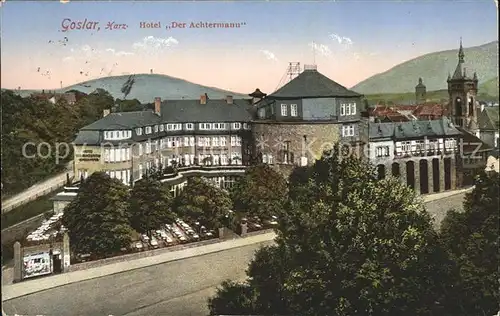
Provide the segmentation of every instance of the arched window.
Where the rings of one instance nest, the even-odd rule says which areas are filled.
[[[474,99],[473,97],[469,97],[468,104],[468,116],[472,116],[474,112]]]

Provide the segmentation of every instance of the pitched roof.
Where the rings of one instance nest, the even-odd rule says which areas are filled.
[[[253,117],[253,108],[248,99],[234,99],[232,104],[227,104],[226,100],[218,100],[208,99],[205,104],[200,104],[200,100],[173,100],[163,101],[161,105],[161,117],[150,110],[145,111],[123,112],[111,113],[97,121],[80,129],[82,130],[111,130],[128,129],[165,123],[200,122],[241,122],[250,121]]]
[[[241,122],[250,121],[253,117],[253,112],[254,108],[251,104],[251,101],[247,99],[233,99],[233,104],[227,104],[226,100],[218,100],[208,99],[206,104],[200,104],[200,100],[170,100],[162,102],[161,111],[161,120],[166,123],[169,122]]]
[[[72,142],[76,145],[85,145],[100,144],[102,140],[99,131],[91,130],[80,130],[77,135],[75,140]]]
[[[471,133],[469,131],[457,126],[457,128],[462,134],[463,135],[462,142],[461,147],[462,145],[462,151],[465,153],[474,153],[478,151],[486,151],[491,150],[494,148],[493,147],[487,144],[479,138]]]
[[[127,129],[157,124],[161,123],[161,118],[152,111],[150,110],[148,111],[120,112],[116,113],[111,113],[97,121],[94,122],[80,129],[82,130],[114,130]]]
[[[295,78],[279,89],[267,97],[270,98],[284,99],[291,98],[312,98],[335,97],[360,97],[362,95],[350,90],[325,76],[313,68],[305,70]]]
[[[479,114],[478,121],[478,126],[480,130],[498,130],[499,114],[499,107],[485,107],[483,111]]]
[[[438,136],[454,136],[462,134],[451,122],[448,118],[443,118],[438,120],[422,121],[397,122],[391,123],[369,123],[369,135],[370,139],[390,138],[393,139],[404,139]]]

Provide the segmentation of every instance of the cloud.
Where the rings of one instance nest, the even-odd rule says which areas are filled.
[[[330,49],[327,45],[315,43],[314,41],[307,46],[311,47],[311,49],[317,52],[321,55],[326,56],[330,56],[332,53]]]
[[[264,54],[267,59],[270,60],[278,61],[278,60],[275,54],[270,51],[266,50],[260,50],[261,53]]]
[[[133,52],[119,51],[117,52],[115,49],[111,48],[107,48],[105,51],[110,53],[114,55],[119,57],[122,56],[130,56],[135,54]]]
[[[175,46],[179,44],[178,40],[172,37],[164,38],[159,38],[152,36],[146,36],[141,41],[137,42],[132,45],[133,49],[141,51],[152,52],[159,51],[169,47]]]
[[[333,33],[328,36],[334,41],[339,42],[337,43],[346,47],[349,47],[353,45],[353,41],[350,38],[341,36]]]

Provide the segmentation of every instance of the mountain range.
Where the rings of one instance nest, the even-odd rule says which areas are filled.
[[[423,79],[428,91],[442,90],[447,88],[446,80],[449,73],[453,73],[458,61],[458,49],[430,53],[402,63],[384,72],[373,76],[360,82],[350,89],[365,95],[372,95],[413,93],[419,77]],[[136,74],[134,78],[135,82],[127,99],[136,99],[143,103],[151,103],[156,96],[165,99],[195,99],[206,92],[211,99],[221,99],[228,95],[232,95],[236,98],[248,98],[247,94],[238,93],[217,88],[204,86],[171,76],[158,74]],[[479,80],[479,95],[483,94],[498,97],[498,40],[480,46],[465,48],[465,65],[469,74],[476,70]],[[61,92],[72,90],[77,90],[85,93],[89,93],[99,88],[107,90],[115,98],[123,99],[122,87],[129,77],[128,75],[104,77],[83,82],[54,91]],[[15,91],[22,96],[27,96],[34,92],[41,92],[33,90],[20,90]]]
[[[235,98],[249,98],[248,94],[243,94],[197,84],[181,79],[166,75],[156,74],[136,74],[134,77],[134,84],[127,99],[136,99],[143,103],[152,103],[155,97],[160,97],[165,100],[190,99],[197,98],[201,95],[207,93],[209,98],[218,99],[224,98],[228,95],[232,95]],[[121,91],[122,87],[130,76],[128,75],[114,76],[100,78],[83,82],[60,89],[52,90],[58,93],[73,90],[77,90],[88,94],[99,88],[106,90],[115,98],[123,99],[124,97]],[[18,94],[22,96],[27,96],[35,92],[41,92],[37,90],[18,90]]]
[[[359,93],[366,94],[397,93],[414,92],[414,90],[419,78],[423,79],[428,91],[433,91],[447,88],[447,78],[449,73],[453,74],[458,62],[458,47],[457,49],[435,52],[423,55],[408,61],[402,63],[384,72],[366,79],[352,87],[351,89]],[[464,48],[465,60],[465,66],[470,76],[476,70],[480,85],[490,81],[497,82],[496,89],[496,95],[498,95],[498,40],[482,45],[468,48]]]

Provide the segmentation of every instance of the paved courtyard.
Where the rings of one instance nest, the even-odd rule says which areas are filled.
[[[256,250],[263,245],[272,242],[265,242],[205,255],[167,263],[71,284],[39,292],[3,302],[4,311],[9,315],[59,315],[63,316],[126,315],[140,316],[167,315],[179,316],[186,315],[207,315],[208,311],[206,301],[214,293],[217,286],[225,279],[240,280],[245,279],[245,269],[253,257]]]

